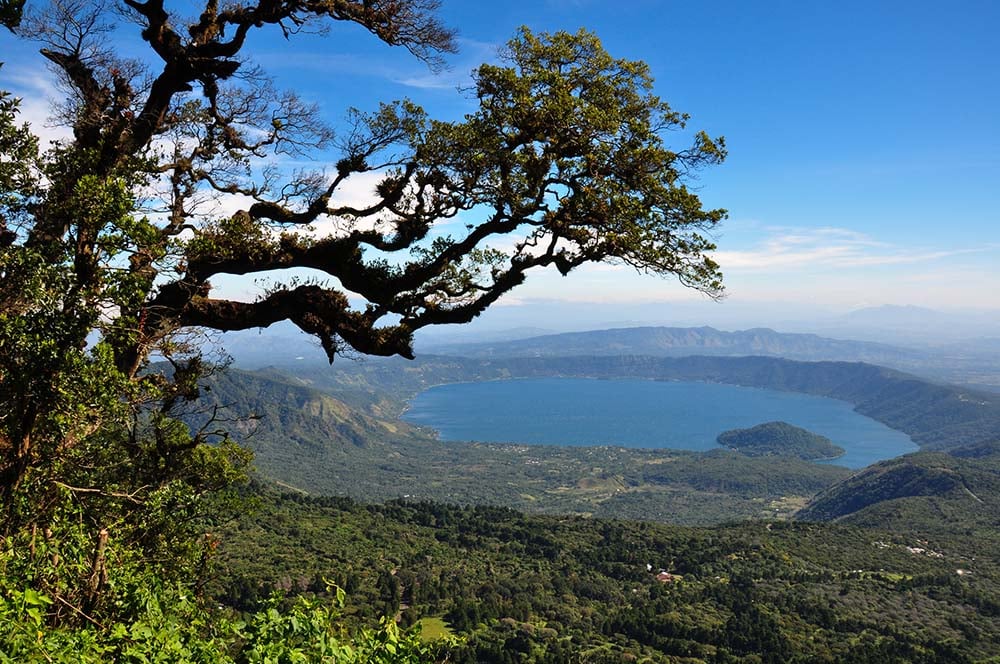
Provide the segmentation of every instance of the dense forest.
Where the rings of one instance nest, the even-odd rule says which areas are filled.
[[[349,613],[358,620],[380,613],[395,615],[402,625],[425,624],[433,635],[450,634],[460,637],[450,656],[458,662],[615,662],[635,660],[663,662],[982,662],[1000,656],[1000,550],[995,537],[971,546],[958,531],[933,533],[785,522],[757,522],[704,529],[574,517],[529,517],[509,510],[487,507],[457,508],[434,503],[401,501],[365,506],[348,500],[268,494],[258,511],[224,527],[219,555],[224,573],[213,581],[221,602],[249,610],[273,590],[322,595],[329,581],[347,590]]]

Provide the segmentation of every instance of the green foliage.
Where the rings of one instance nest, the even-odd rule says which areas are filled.
[[[7,227],[23,220],[27,204],[37,192],[38,184],[32,169],[37,165],[38,151],[38,141],[30,132],[26,124],[18,125],[16,119],[18,101],[5,91],[0,91],[0,155],[5,155],[4,159],[0,160],[0,246],[4,246],[13,240],[12,231]]]
[[[725,431],[718,436],[717,440],[719,444],[751,456],[794,456],[809,460],[834,458],[843,454],[844,450],[825,437],[784,422],[768,422],[748,428]]]
[[[341,601],[318,601],[301,597],[279,611],[277,599],[269,602],[254,612],[241,616],[226,611],[205,609],[184,587],[132,587],[118,599],[135,605],[130,616],[104,626],[93,622],[74,627],[52,628],[48,625],[54,601],[33,589],[0,588],[0,663],[59,662],[78,664],[113,661],[132,664],[212,662],[222,664],[421,664],[440,660],[442,648],[454,645],[453,638],[430,644],[423,642],[417,629],[404,632],[388,619],[371,628],[360,628],[348,634],[342,627]]]
[[[326,662],[339,664],[432,662],[456,641],[450,638],[425,643],[417,630],[401,630],[391,619],[346,630],[343,616],[345,596],[341,589],[321,600],[301,596],[285,602],[276,596],[263,601],[257,609],[244,615],[220,608],[205,599],[203,590],[218,543],[218,536],[207,536],[199,542],[201,562],[176,580],[171,581],[129,542],[117,537],[106,540],[98,556],[93,549],[95,532],[79,520],[82,511],[69,505],[47,529],[36,529],[5,538],[0,549],[0,662],[96,662],[149,663],[211,662],[245,664]],[[82,589],[76,581],[82,576],[89,584]]]
[[[251,617],[239,634],[245,640],[235,660],[252,664],[309,662],[393,664],[417,664],[436,660],[437,647],[428,646],[419,636],[419,630],[403,633],[393,620],[382,619],[376,629],[360,629],[348,642],[334,626],[340,619],[339,612],[326,603],[299,598],[289,611],[280,612],[274,601]],[[441,646],[453,643],[449,640]]]
[[[360,505],[346,499],[264,495],[260,512],[247,515],[223,533],[220,551],[225,571],[211,587],[221,602],[252,611],[268,603],[272,588],[308,596],[323,595],[326,578],[348,590],[344,619],[364,623],[390,605],[404,625],[444,620],[463,641],[451,647],[449,662],[548,662],[598,661],[699,662],[984,662],[1000,656],[1000,540],[984,538],[969,543],[958,520],[952,530],[926,535],[823,524],[756,522],[704,529],[560,516],[528,516],[492,506],[457,507],[425,502],[395,501],[382,505]],[[656,578],[662,569],[672,576]]]
[[[51,605],[43,621],[46,629],[94,622],[109,623],[129,615],[122,588],[197,580],[202,565],[202,541],[208,514],[222,521],[239,502],[229,489],[244,480],[251,455],[226,438],[207,446],[205,432],[193,432],[177,418],[198,394],[201,361],[179,350],[168,353],[174,368],[170,375],[133,374],[134,367],[121,365],[121,349],[136,338],[137,319],[128,315],[149,291],[139,274],[120,269],[121,250],[150,233],[149,221],[134,218],[134,187],[144,179],[134,173],[104,178],[93,175],[95,153],[57,147],[45,158],[45,176],[74,182],[63,198],[44,202],[38,199],[39,164],[35,162],[36,142],[14,122],[16,103],[3,98],[0,112],[0,215],[0,373],[0,513],[5,544],[29,553],[11,558],[3,565],[4,582],[26,597],[45,597]],[[44,207],[52,218],[72,216],[79,235],[94,234],[93,251],[68,258],[66,245],[52,237],[24,240],[34,230],[25,221]],[[107,310],[123,314],[112,321]]]
[[[685,284],[717,296],[723,290],[718,266],[705,254],[715,246],[701,233],[725,218],[725,210],[703,210],[699,198],[682,184],[684,170],[719,163],[726,157],[724,141],[699,132],[691,148],[677,153],[664,146],[664,133],[685,127],[686,117],[652,94],[652,79],[645,63],[611,58],[595,35],[590,32],[539,34],[523,28],[501,53],[501,65],[482,65],[475,72],[475,92],[481,108],[458,124],[434,123],[419,149],[443,173],[451,174],[468,189],[468,206],[486,204],[497,210],[498,230],[512,231],[516,220],[532,229],[511,256],[511,265],[554,264],[564,275],[582,263],[597,260],[620,262],[651,273],[676,276]],[[542,247],[552,241],[542,261],[527,254],[526,247]]]

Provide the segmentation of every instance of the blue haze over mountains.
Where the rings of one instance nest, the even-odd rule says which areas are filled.
[[[759,328],[730,332],[704,326],[695,328],[657,327],[635,327],[554,334],[516,340],[443,345],[429,349],[436,353],[480,358],[529,356],[534,357],[561,355],[616,355],[627,354],[660,356],[709,355],[751,355],[776,356],[802,360],[854,360],[876,363],[914,361],[925,356],[921,351],[871,342],[847,341],[825,338],[812,334],[796,334],[780,333],[768,328]]]
[[[696,327],[709,326],[722,330],[743,330],[757,328],[768,328],[788,333],[811,333],[830,338],[877,342],[891,345],[921,348],[935,348],[957,343],[979,343],[985,339],[1000,340],[1000,309],[942,311],[916,306],[882,305],[840,313],[767,303],[751,304],[726,301],[722,304],[706,300],[674,303],[577,303],[553,301],[529,302],[515,306],[497,306],[468,325],[430,328],[421,331],[419,339],[429,343],[496,340],[522,329],[526,332],[520,338],[545,334],[629,327]]]
[[[779,332],[766,327],[727,331],[707,326],[694,327],[635,325],[627,321],[585,331],[555,332],[550,328],[534,326],[494,327],[475,323],[468,328],[441,327],[417,338],[416,350],[419,356],[444,355],[485,358],[624,355],[644,355],[674,357],[694,355],[723,356],[769,356],[805,361],[857,361],[898,369],[943,382],[1000,391],[1000,329],[993,331],[988,315],[979,320],[971,316],[955,321],[949,340],[934,345],[905,341],[919,332],[925,339],[936,327],[948,325],[945,314],[915,307],[882,307],[858,311],[839,319],[844,325],[869,325],[869,337],[893,339],[892,329],[898,329],[899,343],[829,337],[811,333]],[[325,362],[317,342],[287,323],[264,330],[252,330],[224,335],[220,341],[237,366],[244,368],[314,366]],[[871,333],[881,324],[882,334]]]

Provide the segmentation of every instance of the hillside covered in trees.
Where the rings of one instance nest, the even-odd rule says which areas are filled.
[[[705,530],[575,517],[529,517],[504,509],[406,502],[364,507],[348,500],[268,496],[260,510],[226,528],[219,554],[227,572],[217,579],[221,602],[251,608],[274,587],[312,595],[332,580],[348,591],[349,613],[359,619],[377,613],[395,614],[402,624],[443,625],[462,642],[451,651],[452,662],[618,662],[636,659],[654,662],[985,662],[1000,655],[1000,557],[996,537],[971,544],[959,529],[928,534],[817,524],[754,522]]]
[[[795,456],[806,460],[833,459],[843,454],[844,450],[825,437],[784,422],[767,422],[750,428],[725,431],[718,436],[717,440],[719,444],[749,456]]]

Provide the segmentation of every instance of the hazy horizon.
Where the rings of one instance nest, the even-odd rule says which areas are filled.
[[[1000,310],[957,308],[951,310],[922,308],[912,305],[886,305],[844,311],[821,307],[728,305],[724,303],[645,303],[633,304],[571,303],[555,301],[539,301],[510,306],[495,307],[465,326],[445,326],[420,330],[418,339],[428,340],[467,337],[526,328],[541,330],[540,334],[634,327],[660,326],[671,327],[711,327],[726,331],[738,331],[756,328],[767,328],[786,333],[809,333],[836,338],[863,341],[895,342],[899,345],[944,343],[1000,336]]]

